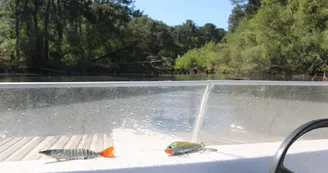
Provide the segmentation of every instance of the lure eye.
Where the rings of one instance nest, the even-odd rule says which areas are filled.
[[[169,146],[167,147],[170,149],[173,147]]]

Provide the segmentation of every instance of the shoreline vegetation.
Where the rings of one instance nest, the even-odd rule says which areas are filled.
[[[260,74],[256,73],[252,74],[229,74],[213,73],[209,74],[203,73],[177,73],[172,74],[167,74],[163,73],[155,76],[154,74],[134,73],[107,74],[78,74],[76,73],[68,75],[66,74],[52,74],[20,73],[0,73],[0,81],[7,82],[19,82],[28,81],[32,82],[43,81],[67,81],[71,80],[80,81],[91,80],[100,81],[127,80],[131,81],[140,80],[199,80],[271,80],[294,81],[327,81],[324,76],[295,75],[277,74]]]
[[[105,1],[73,0],[69,1],[59,0],[50,0],[46,1],[36,0],[0,0],[0,76],[30,75],[53,76],[77,76],[95,75],[118,76],[130,74],[154,77],[165,75],[214,74],[221,74],[247,76],[256,75],[298,75],[305,79],[327,81],[326,73],[328,69],[327,63],[328,57],[328,4],[323,0],[230,0],[234,7],[228,20],[229,30],[219,28],[210,22],[202,26],[197,26],[193,21],[188,19],[182,24],[175,26],[170,26],[161,21],[151,18],[135,7],[135,0],[111,0]]]

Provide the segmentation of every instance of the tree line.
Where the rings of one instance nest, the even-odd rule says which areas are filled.
[[[0,72],[11,71],[19,72],[25,69],[32,71],[44,68],[65,71],[87,71],[93,68],[110,64],[129,63],[135,63],[145,61],[149,56],[170,57],[166,59],[165,67],[181,70],[215,70],[222,73],[266,73],[313,74],[327,70],[328,36],[327,24],[328,20],[328,4],[323,0],[230,0],[234,7],[229,18],[229,27],[228,32],[210,23],[198,27],[191,19],[177,26],[169,26],[163,22],[151,18],[139,10],[135,8],[133,0],[0,0]]]
[[[208,41],[215,44],[220,42],[226,34],[225,30],[221,28],[217,28],[214,24],[208,23],[203,26],[198,26],[191,20],[187,20],[180,25],[174,26],[169,26],[162,22],[149,17],[141,11],[135,8],[133,0],[0,0],[0,72],[18,72],[26,70],[33,72],[43,69],[49,69],[61,71],[88,71],[97,65],[101,65],[105,66],[109,64],[122,63],[130,63],[143,61],[149,56],[170,57],[172,60],[166,63],[166,68],[173,68],[177,57],[182,56],[190,50],[200,49],[207,46]]]
[[[176,68],[190,68],[209,69],[213,68],[222,73],[242,73],[246,74],[253,73],[267,73],[304,74],[313,75],[328,70],[327,66],[328,54],[328,4],[326,0],[231,0],[234,6],[229,19],[229,31],[219,43],[210,42],[201,48],[188,51],[180,58],[176,59]]]

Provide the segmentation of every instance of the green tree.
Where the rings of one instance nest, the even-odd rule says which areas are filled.
[[[129,62],[138,62],[143,61],[150,55],[166,57],[167,61],[166,63],[171,65],[170,59],[174,59],[190,50],[198,49],[203,46],[214,45],[222,40],[226,33],[224,29],[218,28],[213,24],[209,23],[199,27],[191,20],[187,20],[179,26],[169,26],[162,22],[150,18],[143,14],[143,12],[135,8],[133,0],[97,0],[93,1],[87,0],[71,0],[67,1],[63,0],[9,0],[7,1],[1,0],[0,13],[0,40],[1,50],[0,54],[1,62],[1,69],[12,69],[18,71],[23,68],[33,72],[38,72],[41,70],[54,70],[71,71],[87,73],[89,69],[99,65],[104,67],[110,63]],[[200,56],[194,59],[193,66],[197,66],[197,68],[206,68],[215,65],[216,51],[209,53],[205,52],[210,50],[204,47],[204,51],[198,51]],[[207,58],[200,58],[203,56]]]

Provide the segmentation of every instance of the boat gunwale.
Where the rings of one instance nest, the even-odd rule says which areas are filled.
[[[115,81],[105,82],[101,81],[97,82],[0,82],[0,88],[63,88],[67,87],[78,88],[84,88],[113,87],[152,87],[175,86],[204,86],[208,85],[229,86],[328,86],[328,82],[316,81],[276,81],[254,80],[237,80],[239,81],[233,80],[190,80],[186,81],[122,81]]]

